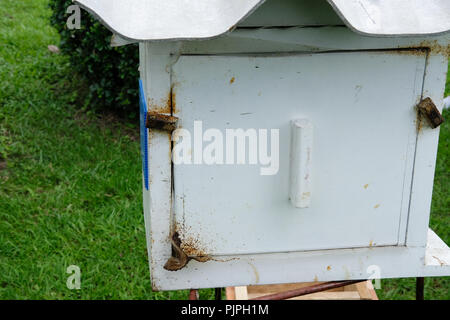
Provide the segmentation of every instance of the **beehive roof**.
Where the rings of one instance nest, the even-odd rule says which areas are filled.
[[[112,31],[126,39],[146,41],[157,40],[192,39],[202,39],[215,37],[228,32],[239,22],[256,10],[265,0],[75,0],[75,2],[99,18]],[[377,36],[398,36],[429,35],[443,33],[450,30],[450,0],[327,0],[347,26],[354,31],[363,34]]]

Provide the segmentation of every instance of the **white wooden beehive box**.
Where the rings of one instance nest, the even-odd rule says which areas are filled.
[[[144,209],[153,289],[159,290],[353,279],[438,276],[450,274],[450,249],[428,228],[440,119],[449,53],[450,2],[445,0],[399,1],[349,0],[229,0],[167,1],[145,0],[78,0],[79,4],[100,18],[115,34],[113,41],[116,46],[139,41],[140,59]],[[214,143],[216,153],[223,149],[222,157],[210,162],[204,157]],[[227,147],[228,133],[244,132],[244,140],[235,139],[235,146]],[[179,143],[185,143],[184,154],[171,150]],[[239,155],[239,147],[245,148],[244,156]]]

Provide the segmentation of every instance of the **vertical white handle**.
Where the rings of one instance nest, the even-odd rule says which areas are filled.
[[[290,201],[294,207],[305,208],[310,206],[311,198],[311,188],[312,180],[311,180],[313,136],[313,126],[310,120],[306,119],[297,119],[292,121],[291,126],[291,144],[290,167]]]

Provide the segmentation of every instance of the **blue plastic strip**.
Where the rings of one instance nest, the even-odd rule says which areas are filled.
[[[148,174],[148,131],[146,127],[147,107],[145,98],[145,94],[143,88],[142,80],[139,78],[139,93],[140,115],[140,136],[141,148],[142,166],[144,178],[144,184],[147,191],[149,187]]]

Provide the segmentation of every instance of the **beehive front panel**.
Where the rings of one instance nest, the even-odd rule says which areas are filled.
[[[184,141],[185,151],[175,149],[174,181],[175,199],[174,229],[180,238],[185,251],[192,255],[222,255],[395,245],[402,243],[405,230],[399,230],[400,220],[407,217],[416,131],[416,116],[415,105],[420,98],[426,55],[391,52],[353,52],[349,53],[298,54],[273,56],[182,56],[173,68],[173,89],[176,100],[175,112],[180,119],[180,127],[191,136],[179,138],[178,142]],[[309,207],[297,208],[289,201],[290,191],[291,122],[296,119],[308,119],[313,127],[310,203]],[[230,131],[242,128],[245,133],[245,155],[239,159],[239,139],[234,135],[234,146],[230,147]],[[213,161],[207,159],[212,149],[216,148],[217,156]]]

